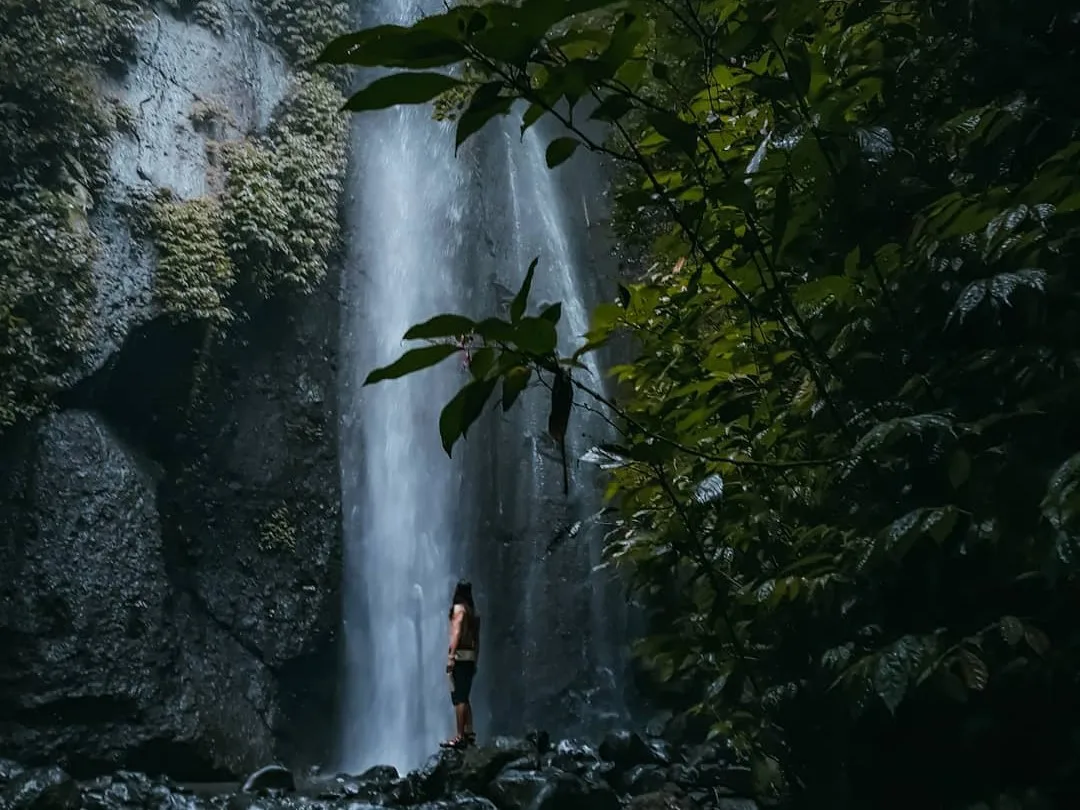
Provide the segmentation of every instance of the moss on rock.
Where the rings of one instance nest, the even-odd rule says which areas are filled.
[[[299,79],[282,107],[267,137],[225,150],[225,165],[228,178],[225,199],[225,228],[230,254],[243,273],[253,279],[261,294],[268,296],[279,290],[309,293],[325,278],[329,259],[338,246],[340,236],[338,208],[342,191],[346,152],[346,121],[337,112],[344,99],[326,79],[309,74]]]
[[[287,505],[282,504],[274,509],[261,523],[259,537],[259,548],[266,553],[276,553],[296,551],[297,531],[294,519],[290,509]]]
[[[136,29],[149,0],[72,0],[62,3],[39,0],[0,0],[0,368],[0,431],[46,408],[61,376],[72,365],[86,339],[89,309],[93,294],[90,278],[97,247],[86,223],[87,211],[107,169],[106,145],[115,125],[123,125],[122,113],[99,96],[97,78],[101,71],[124,63],[133,53]]]
[[[346,30],[349,19],[348,4],[339,0],[308,0],[301,2],[294,0],[256,0],[257,6],[270,26],[276,43],[293,63],[301,66],[310,67],[326,44]]]
[[[178,320],[198,319],[218,323],[228,322],[233,316],[227,304],[227,297],[235,281],[235,273],[221,236],[221,207],[217,200],[210,197],[181,201],[173,200],[166,194],[162,194],[150,204],[150,226],[160,254],[155,279],[155,297],[164,311]]]
[[[57,386],[56,378],[70,366],[87,337],[88,305],[92,292],[89,273],[97,247],[85,227],[85,212],[77,196],[63,192],[39,189],[0,201],[0,369],[0,431],[45,409]]]

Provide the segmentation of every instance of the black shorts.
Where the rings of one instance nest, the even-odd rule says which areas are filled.
[[[451,674],[451,699],[454,706],[468,703],[477,666],[475,661],[456,661]]]

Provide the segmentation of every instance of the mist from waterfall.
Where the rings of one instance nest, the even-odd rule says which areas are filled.
[[[596,573],[602,529],[588,518],[598,509],[599,490],[576,460],[608,430],[600,418],[576,413],[568,446],[573,478],[570,498],[564,497],[557,453],[546,435],[547,397],[542,385],[525,392],[520,405],[506,415],[493,408],[448,459],[439,445],[438,412],[469,375],[454,358],[434,369],[366,388],[361,384],[372,368],[391,362],[407,347],[401,338],[409,326],[441,312],[458,311],[480,318],[505,309],[508,292],[516,291],[533,256],[540,256],[532,300],[562,301],[561,348],[569,351],[585,331],[596,269],[587,227],[588,198],[604,188],[600,174],[578,158],[561,174],[545,167],[543,122],[521,139],[517,116],[492,123],[455,157],[452,126],[433,121],[428,105],[365,114],[354,120],[347,217],[349,248],[342,289],[341,448],[345,548],[344,619],[346,662],[340,747],[342,768],[354,772],[378,763],[405,769],[420,766],[453,729],[445,672],[447,608],[453,582],[461,575],[474,580],[484,624],[482,658],[474,696],[479,733],[522,733],[527,725],[542,725],[553,733],[582,733],[620,718],[625,602],[612,582]],[[362,24],[410,23],[420,14],[442,10],[442,1],[369,0]],[[591,382],[599,386],[599,368],[590,365]]]

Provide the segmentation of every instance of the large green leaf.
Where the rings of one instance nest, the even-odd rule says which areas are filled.
[[[448,456],[452,456],[452,450],[457,441],[467,435],[467,431],[481,414],[497,383],[497,377],[471,381],[459,391],[442,410],[439,421],[440,436],[443,448]]]
[[[464,316],[453,314],[441,314],[410,328],[404,335],[404,340],[413,340],[447,338],[455,338],[466,335],[471,334],[476,324],[472,320]]]
[[[377,110],[399,105],[409,105],[426,103],[442,93],[463,84],[458,80],[446,75],[435,73],[400,73],[378,79],[356,93],[346,103],[343,109],[354,112]]]
[[[503,377],[502,398],[502,408],[504,412],[510,409],[527,386],[530,380],[532,372],[530,368],[525,366],[516,366],[508,371]]]
[[[382,25],[339,37],[328,44],[319,57],[319,61],[331,64],[372,67],[377,66],[404,68],[419,70],[455,64],[465,58],[467,53],[462,43],[456,39],[435,31],[418,30],[395,25]]]
[[[371,385],[386,380],[398,378],[422,369],[433,366],[450,356],[460,351],[459,347],[452,345],[441,344],[439,345],[427,346],[409,350],[396,361],[388,366],[377,368],[370,373],[365,380],[364,385]]]
[[[515,100],[513,96],[501,95],[504,86],[499,80],[482,84],[474,93],[469,104],[458,119],[455,135],[455,146],[459,147],[493,118],[508,113]]]
[[[560,137],[551,142],[547,148],[546,153],[546,161],[549,168],[555,168],[571,158],[580,145],[580,141],[575,138],[567,137]]]
[[[514,297],[510,306],[510,315],[512,323],[517,323],[522,317],[526,309],[534,277],[535,271],[538,265],[539,257],[535,257],[531,262],[521,285]]]
[[[557,337],[556,326],[550,320],[538,317],[526,317],[517,322],[514,329],[514,341],[524,351],[537,356],[546,355],[554,351],[557,345]]]

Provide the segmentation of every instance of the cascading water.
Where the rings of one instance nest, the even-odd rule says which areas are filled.
[[[588,252],[584,216],[570,216],[567,202],[602,189],[599,182],[579,186],[588,171],[555,176],[544,165],[544,142],[534,130],[521,140],[514,119],[492,124],[455,158],[451,128],[433,121],[429,107],[410,107],[361,116],[354,123],[349,215],[349,258],[343,292],[342,463],[346,556],[344,597],[347,679],[343,692],[342,765],[352,771],[381,762],[408,769],[420,765],[453,727],[444,672],[447,603],[454,580],[463,573],[474,580],[485,625],[482,658],[474,700],[480,733],[522,733],[527,725],[542,725],[553,733],[582,732],[622,710],[618,690],[625,604],[611,583],[591,572],[599,559],[599,532],[582,522],[597,506],[596,490],[573,461],[606,430],[599,419],[577,415],[567,457],[574,463],[570,499],[562,494],[562,472],[546,434],[547,400],[544,389],[527,391],[511,414],[485,416],[450,460],[440,446],[437,427],[439,410],[468,375],[454,359],[416,375],[363,389],[364,376],[400,355],[406,328],[439,312],[458,311],[482,317],[506,305],[506,293],[518,288],[530,259],[540,256],[532,300],[563,301],[562,348],[583,334],[592,293],[581,265]],[[442,10],[442,0],[371,0],[365,5],[364,24],[409,23],[421,14]]]
[[[411,768],[424,760],[450,727],[445,676],[439,669],[445,658],[445,613],[451,577],[460,474],[441,450],[436,429],[439,408],[454,392],[458,376],[450,366],[390,383],[362,389],[363,379],[372,368],[391,362],[403,349],[402,337],[409,326],[440,312],[460,308],[456,269],[460,263],[463,207],[466,201],[464,165],[455,160],[452,135],[432,120],[430,110],[415,107],[393,109],[354,121],[350,195],[350,251],[345,284],[344,370],[342,451],[346,578],[343,591],[347,659],[342,754],[349,768],[382,762]],[[420,11],[407,0],[375,0],[368,9],[374,22],[408,24]]]

